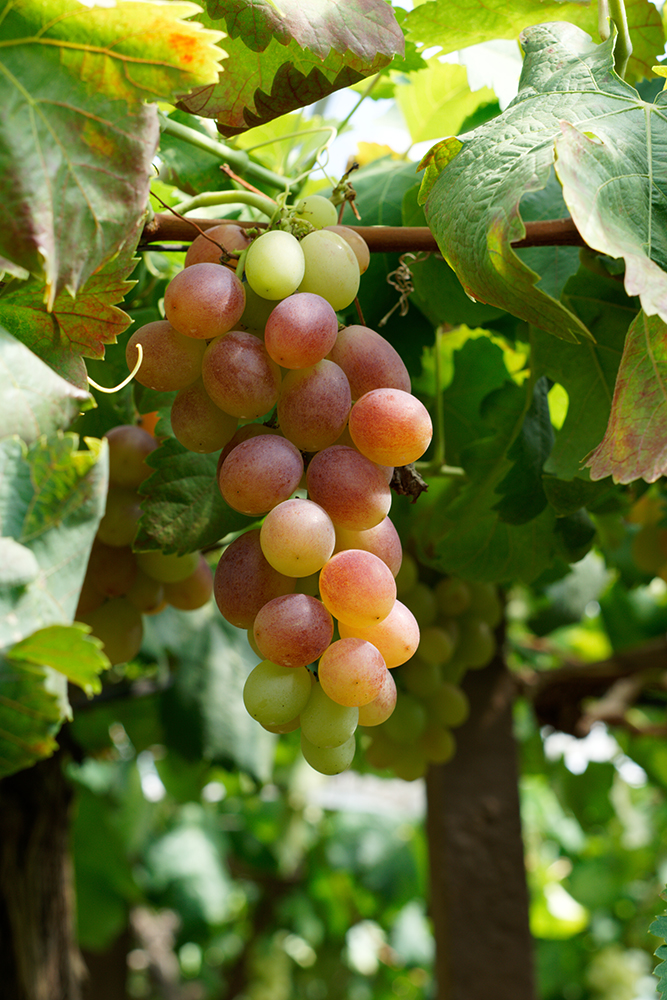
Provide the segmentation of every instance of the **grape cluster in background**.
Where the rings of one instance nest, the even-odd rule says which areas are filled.
[[[451,729],[465,721],[468,705],[459,683],[466,668],[485,665],[495,652],[492,630],[501,615],[495,589],[442,578],[433,589],[418,577],[417,563],[403,556],[400,538],[390,518],[394,470],[417,462],[429,447],[434,429],[425,406],[412,394],[409,374],[399,354],[384,337],[361,323],[343,326],[336,314],[352,305],[371,255],[357,232],[337,224],[337,211],[330,200],[313,195],[281,213],[278,226],[258,233],[230,222],[214,226],[191,244],[182,269],[165,288],[164,319],[141,326],[128,340],[125,357],[139,384],[156,391],[176,391],[170,415],[173,434],[186,449],[199,453],[220,452],[216,481],[228,507],[253,519],[251,526],[226,543],[213,575],[200,553],[178,556],[130,549],[141,507],[136,490],[150,470],[143,462],[156,442],[142,430],[130,447],[128,427],[109,433],[112,485],[78,613],[106,643],[103,623],[114,612],[106,633],[129,632],[133,641],[112,656],[129,659],[141,644],[141,615],[153,613],[169,602],[180,608],[201,606],[212,592],[222,616],[244,631],[259,661],[246,680],[242,697],[248,713],[274,734],[300,730],[302,756],[316,770],[332,775],[349,767],[356,753],[365,751],[368,762],[410,780],[423,774],[428,762],[445,762],[455,750]],[[109,586],[96,607],[100,554],[111,544],[132,568],[131,584]],[[108,531],[116,521],[125,527],[113,540]],[[134,462],[132,475],[118,472]],[[120,626],[121,612],[132,626]]]

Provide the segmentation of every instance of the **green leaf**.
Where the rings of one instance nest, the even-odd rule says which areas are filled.
[[[647,317],[642,311],[631,325],[626,340],[616,382],[609,421],[603,440],[586,459],[592,480],[598,480],[611,475],[616,483],[629,483],[641,478],[652,483],[667,473],[667,324],[657,316]]]
[[[667,184],[665,161],[658,146],[651,155],[646,146],[646,117],[654,108],[642,102],[635,90],[618,78],[613,70],[613,37],[599,46],[572,24],[550,24],[527,29],[523,38],[526,53],[519,94],[501,116],[473,131],[440,173],[426,201],[426,217],[446,258],[471,296],[498,306],[562,339],[574,341],[590,333],[576,315],[536,287],[537,275],[521,262],[510,244],[526,235],[518,204],[526,193],[543,189],[548,181],[554,157],[554,141],[560,136],[562,120],[596,134],[611,146],[624,150],[634,147],[638,172],[647,174],[650,163],[657,186]],[[656,215],[663,218],[662,199],[658,194]],[[627,166],[619,158],[619,173],[627,174]],[[661,113],[655,105],[656,121]]]
[[[208,16],[200,19],[213,27],[225,27],[229,36],[225,42],[228,59],[217,86],[196,89],[178,104],[185,110],[216,119],[222,135],[230,136],[316,101],[377,72],[389,63],[394,54],[404,54],[404,38],[390,5],[382,0],[281,0],[280,5],[252,0],[208,0]]]
[[[110,665],[109,661],[102,651],[102,642],[89,634],[90,628],[77,622],[69,626],[55,625],[36,631],[30,636],[15,644],[7,654],[11,662],[25,665],[48,666],[64,675],[68,680],[82,688],[89,697],[101,691],[102,685],[98,675],[102,671],[108,669]]]
[[[137,227],[115,257],[88,279],[75,299],[64,290],[55,299],[49,312],[43,298],[43,284],[37,279],[10,282],[0,293],[0,320],[11,334],[21,341],[65,379],[82,389],[87,389],[87,372],[81,356],[100,358],[104,356],[104,345],[115,343],[116,339],[131,323],[130,317],[115,305],[127,295],[135,283],[127,280],[138,262],[134,254],[140,231]]]
[[[0,537],[0,591],[16,588],[23,588],[36,579],[39,573],[39,565],[33,552],[13,539],[6,537]]]
[[[22,588],[11,587],[0,589],[0,647],[12,645],[44,627],[72,623],[92,542],[105,507],[107,483],[107,443],[89,440],[89,451],[77,451],[78,436],[59,434],[49,438],[42,438],[29,448],[16,437],[0,441],[0,534],[13,539],[33,554],[39,568],[39,573]]]
[[[508,451],[507,456],[514,465],[496,488],[502,499],[494,506],[503,521],[514,525],[524,524],[538,515],[546,506],[548,501],[543,488],[542,469],[553,445],[553,433],[547,399],[548,387],[546,379],[542,378],[535,383],[531,402],[524,419],[520,432]],[[522,396],[521,391],[513,385],[512,390]]]
[[[516,39],[523,29],[541,22],[569,21],[593,35],[597,32],[597,5],[589,2],[535,2],[531,0],[514,0],[510,5],[504,0],[436,0],[418,5],[408,15],[405,22],[406,37],[424,46],[440,45],[445,53],[493,39]],[[664,38],[659,12],[649,0],[625,0],[628,24],[632,36],[633,52],[627,71],[629,79],[640,79],[651,75],[651,69],[664,45]]]
[[[657,991],[663,999],[667,996],[667,945],[662,944],[658,947],[655,954],[661,961],[652,972],[658,979]],[[648,932],[660,938],[667,939],[667,915],[664,914],[657,917],[651,924]],[[664,899],[664,893],[662,895]]]
[[[0,380],[4,389],[0,398],[0,425],[3,435],[17,435],[28,443],[34,443],[42,434],[49,435],[58,429],[68,426],[76,417],[80,410],[88,408],[92,401],[89,393],[77,388],[54,372],[51,367],[45,364],[29,349],[0,327]],[[2,300],[0,300],[0,315],[2,312]]]
[[[160,549],[165,552],[182,554],[212,545],[227,534],[250,525],[251,519],[232,510],[224,501],[217,484],[216,471],[219,454],[197,454],[189,451],[174,438],[169,438],[149,456],[148,464],[156,470],[144,483],[141,489],[143,514],[134,546],[139,550]]]
[[[11,661],[0,652],[0,777],[4,777],[31,765],[53,753],[57,747],[54,737],[62,721],[61,701],[62,691],[53,690],[53,672],[46,668],[26,667]]]
[[[467,71],[464,66],[442,63],[436,57],[428,61],[426,68],[412,73],[406,85],[396,87],[395,97],[405,119],[413,143],[458,133],[465,119],[475,112],[480,105],[493,102],[495,98],[494,92],[485,86],[472,92],[468,84]]]
[[[667,322],[667,168],[664,161],[667,144],[667,92],[659,95],[655,105],[644,104],[640,115],[621,114],[617,122],[592,127],[595,135],[585,134],[565,121],[561,123],[562,135],[556,139],[556,171],[563,188],[563,194],[574,222],[589,247],[612,257],[625,259],[625,286],[629,296],[639,296],[644,312],[649,316],[658,315]]]

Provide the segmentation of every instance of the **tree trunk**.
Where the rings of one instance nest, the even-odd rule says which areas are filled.
[[[497,657],[486,669],[468,672],[463,685],[471,703],[471,717],[456,733],[458,748],[453,759],[445,765],[431,767],[427,777],[428,815],[427,823],[431,877],[431,912],[435,927],[438,1000],[535,1000],[532,946],[528,921],[528,902],[520,823],[516,752],[512,729],[513,682],[501,660]]]
[[[80,983],[83,967],[74,934],[74,899],[72,866],[69,851],[69,831],[71,791],[62,772],[62,754],[58,753],[51,758],[0,781],[0,978],[2,996],[8,1000],[80,1000]]]

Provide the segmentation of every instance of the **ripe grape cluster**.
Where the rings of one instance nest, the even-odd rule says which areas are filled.
[[[502,618],[502,608],[495,585],[467,581],[452,576],[430,577],[429,582],[419,578],[419,565],[406,553],[397,580],[398,593],[419,623],[421,635],[418,651],[396,671],[398,697],[394,713],[374,729],[365,755],[374,767],[391,769],[399,777],[410,780],[423,776],[430,763],[445,763],[455,752],[455,740],[451,731],[465,722],[469,713],[468,700],[460,685],[467,670],[481,668],[489,663],[496,650],[494,631]]]
[[[103,641],[105,652],[112,664],[125,663],[139,652],[143,636],[143,615],[156,614],[168,604],[183,610],[193,610],[204,605],[211,596],[213,584],[212,571],[201,553],[195,552],[183,556],[166,555],[158,551],[134,553],[132,546],[141,512],[138,488],[152,471],[144,460],[158,446],[153,436],[138,426],[120,424],[107,433],[109,452],[109,485],[105,510],[92,547],[75,617],[90,626],[93,634]]]

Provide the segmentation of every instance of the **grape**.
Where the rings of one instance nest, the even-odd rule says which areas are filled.
[[[402,598],[411,592],[418,582],[418,566],[414,558],[409,554],[403,554],[401,565],[399,570],[395,575],[398,597]]]
[[[114,427],[105,434],[109,449],[109,480],[111,484],[135,490],[153,471],[144,461],[150,453],[157,448],[157,443],[152,435],[135,425],[120,425]]]
[[[252,529],[239,536],[224,551],[219,561],[214,577],[214,596],[223,617],[237,627],[245,629],[252,627],[255,618],[262,606],[275,597],[294,592],[295,581],[273,569],[265,558],[261,550],[259,529]]]
[[[166,318],[179,333],[192,338],[209,340],[230,331],[241,317],[245,307],[245,292],[242,284],[233,272],[218,264],[206,262],[192,265],[178,273],[169,283],[165,291],[164,304]]]
[[[156,551],[137,552],[136,557],[139,568],[150,577],[161,583],[174,583],[185,579],[195,571],[199,563],[200,555],[197,551],[183,555],[168,554],[155,550]]]
[[[309,367],[324,359],[336,342],[338,327],[336,313],[330,304],[321,296],[310,293],[296,293],[283,300],[275,307],[266,321],[265,332],[265,344],[270,357],[283,368],[294,369]]]
[[[402,748],[401,752],[392,765],[393,770],[396,776],[406,781],[412,781],[420,779],[425,775],[428,765],[428,758],[418,741]]]
[[[308,235],[300,242],[305,264],[303,278],[298,286],[300,292],[310,292],[323,296],[337,312],[345,308],[353,302],[358,292],[360,274],[356,256],[348,243],[335,233],[328,230],[319,230]]]
[[[297,716],[288,722],[277,725],[262,724],[264,729],[275,734],[286,734],[297,730],[300,726],[300,716]]]
[[[503,609],[495,586],[489,583],[475,582],[469,582],[468,585],[471,591],[471,606],[475,617],[484,621],[493,629],[497,627],[502,619]]]
[[[372,461],[382,465],[403,466],[412,463],[421,457],[427,449],[433,434],[431,419],[424,405],[413,396],[399,389],[379,388],[368,392],[355,402],[350,413],[349,423],[350,433],[357,448]]]
[[[298,240],[287,231],[273,230],[262,234],[256,238],[248,250],[245,262],[245,274],[248,283],[257,294],[265,299],[274,300],[283,299],[295,292],[301,283],[305,268],[304,253]]]
[[[343,772],[351,765],[356,749],[356,743],[354,735],[350,736],[348,740],[338,747],[328,748],[319,747],[310,742],[302,732],[301,737],[301,752],[307,763],[315,770],[322,774],[331,775]]]
[[[104,645],[104,651],[112,665],[124,663],[134,658],[140,650],[143,637],[143,626],[141,613],[126,597],[118,597],[106,602],[96,609],[78,619],[91,627],[93,635],[100,639]]]
[[[440,764],[445,763],[453,757],[456,747],[455,739],[449,730],[429,721],[418,742],[430,761]]]
[[[277,406],[278,419],[282,433],[302,451],[315,452],[332,445],[346,425],[351,405],[351,396],[348,381],[342,370],[334,362],[322,360],[311,367],[289,371],[283,379]]]
[[[419,653],[421,658],[428,663],[441,664],[447,663],[452,657],[454,650],[454,643],[450,632],[446,629],[436,625],[431,625],[421,631],[421,642],[419,646]]]
[[[261,340],[254,335],[241,331],[233,331],[213,340],[206,349],[202,364],[202,376],[206,390],[214,403],[226,412],[241,419],[252,420],[267,413],[277,402],[281,380],[280,368],[269,356]]]
[[[188,450],[197,453],[210,453],[220,449],[231,440],[238,426],[238,419],[224,412],[212,401],[205,388],[202,379],[198,379],[195,383],[179,391],[172,404],[171,413],[171,425],[175,438]]]
[[[129,546],[109,546],[96,537],[92,547],[86,572],[86,579],[94,583],[95,589],[106,597],[111,598],[125,595],[131,588],[137,575],[137,564],[135,555]]]
[[[324,226],[326,230],[333,232],[344,239],[351,247],[357,258],[360,274],[363,275],[369,267],[370,261],[370,253],[369,248],[365,240],[353,229],[349,227],[338,225]]]
[[[251,240],[245,229],[237,224],[227,222],[207,229],[205,235],[199,235],[195,238],[185,254],[184,267],[186,268],[194,264],[205,262],[221,264],[235,270],[237,265],[237,257],[228,261],[223,258],[221,248],[228,252],[245,250],[249,247]]]
[[[404,595],[404,602],[414,615],[421,629],[423,629],[431,625],[435,622],[438,612],[435,596],[431,588],[420,580],[408,593]]]
[[[406,367],[398,353],[386,339],[371,329],[360,325],[353,325],[340,330],[328,357],[342,368],[348,378],[353,399],[358,400],[367,392],[385,387],[398,389],[411,393],[411,381]]]
[[[402,666],[400,673],[401,682],[408,691],[421,699],[429,698],[440,686],[443,679],[442,672],[439,664],[427,662],[416,655]]]
[[[137,344],[141,344],[143,351],[142,363],[135,375],[136,381],[143,386],[160,391],[175,391],[187,386],[200,377],[205,343],[180,335],[168,321],[156,321],[147,324],[134,331],[128,340],[126,347],[126,360],[129,370],[134,369],[138,358]]]
[[[457,657],[464,661],[470,668],[477,668],[485,666],[493,657],[496,650],[496,641],[492,631],[486,622],[476,619],[466,619],[461,622],[461,634],[456,650]]]
[[[303,735],[315,746],[327,748],[338,747],[348,741],[357,728],[359,712],[357,707],[342,706],[330,699],[319,683],[312,686],[309,699],[301,712],[301,727]]]
[[[665,541],[666,531],[655,525],[642,525],[632,538],[631,543],[631,557],[635,565],[641,572],[651,576],[657,575],[665,563]]]
[[[127,599],[144,614],[151,615],[157,613],[167,605],[164,596],[164,588],[163,584],[149,576],[137,567],[137,573],[134,581],[126,595]]]
[[[394,525],[389,517],[385,517],[380,523],[371,528],[362,531],[336,526],[336,541],[334,553],[349,548],[362,549],[371,552],[380,558],[387,564],[398,583],[397,575],[402,564],[403,555],[400,538]]]
[[[317,660],[328,647],[333,637],[333,619],[320,600],[306,595],[293,593],[275,598],[262,607],[255,618],[253,629],[254,638],[262,656],[287,668],[305,666]]]
[[[445,577],[438,581],[435,587],[435,596],[440,612],[446,616],[456,616],[462,614],[470,607],[472,599],[472,591],[470,585],[462,579],[454,577]]]
[[[231,439],[224,447],[218,461],[217,472],[218,476],[221,467],[226,458],[237,445],[253,437],[264,435],[269,435],[280,436],[279,429],[267,427],[265,424],[253,423],[241,425]]]
[[[98,589],[95,579],[87,572],[82,584],[78,600],[75,616],[75,620],[81,620],[81,616],[87,614],[100,606],[106,599],[102,591]]]
[[[350,707],[359,707],[368,703],[376,698],[382,689],[387,668],[382,656],[376,647],[371,643],[355,637],[349,637],[340,639],[330,645],[321,655],[318,666],[318,679],[323,689],[330,698],[338,704]]]
[[[443,726],[453,728],[462,725],[468,718],[470,711],[469,701],[464,691],[459,687],[447,681],[443,681],[438,690],[429,698],[428,707],[429,716]]]
[[[320,595],[324,604],[334,617],[350,625],[366,627],[376,624],[388,616],[394,605],[396,597],[395,581],[387,565],[378,557],[363,550],[347,550],[336,554],[325,565],[320,574]]]
[[[256,293],[246,281],[244,285],[246,292],[246,307],[236,327],[240,330],[251,332],[263,339],[265,326],[271,313],[276,306],[276,301],[263,298]]]
[[[263,514],[289,498],[298,486],[303,474],[303,460],[297,448],[283,437],[269,435],[257,435],[237,445],[221,465],[218,477],[219,488],[225,501],[234,509],[248,515]]]
[[[423,704],[415,697],[409,694],[401,693],[393,713],[382,725],[384,732],[394,741],[401,744],[414,744],[424,731],[427,723],[427,713]]]
[[[366,530],[379,524],[388,514],[391,504],[391,492],[382,471],[375,465],[354,449],[338,445],[333,445],[317,453],[308,465],[306,479],[309,497],[325,509],[336,526],[356,530]]]
[[[317,229],[336,224],[338,219],[338,211],[331,201],[323,196],[319,195],[312,195],[302,198],[295,206],[295,213],[298,218],[304,219]]]
[[[378,649],[388,668],[394,668],[404,663],[412,657],[420,643],[420,631],[416,619],[406,606],[399,601],[395,601],[391,611],[383,621],[370,627],[364,628],[347,624],[343,621],[339,621],[339,632],[342,639],[352,636],[369,641]]]
[[[265,725],[278,725],[290,722],[302,711],[309,698],[311,690],[311,675],[305,667],[295,668],[286,668],[265,659],[253,669],[246,679],[243,691],[244,704],[250,716]]]
[[[194,572],[182,580],[164,583],[164,597],[169,604],[178,609],[187,611],[197,609],[204,606],[210,600],[213,590],[213,574],[204,556],[200,554],[198,565]]]
[[[373,733],[371,742],[366,751],[366,759],[370,765],[380,770],[392,767],[404,752],[404,747],[394,742],[385,734],[381,728],[376,728]]]
[[[130,545],[134,539],[139,519],[141,515],[140,501],[136,491],[117,486],[110,486],[107,495],[105,513],[98,526],[97,535],[98,539],[108,545],[121,547]]]
[[[254,635],[253,629],[252,627],[246,630],[247,639],[250,646],[253,651],[258,657],[260,660],[263,659],[263,655],[259,649],[255,640]]]
[[[294,498],[277,505],[267,514],[260,531],[260,538],[262,550],[269,563],[276,569],[287,576],[299,578],[318,573],[333,553],[336,534],[331,518],[320,506],[307,499]]]
[[[393,713],[397,699],[397,690],[394,678],[390,670],[386,670],[383,680],[383,685],[377,696],[370,702],[359,708],[359,725],[366,727],[374,727],[381,724]]]

